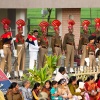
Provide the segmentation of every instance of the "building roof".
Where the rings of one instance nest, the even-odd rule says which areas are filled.
[[[0,8],[96,8],[100,7],[100,0],[0,0]]]

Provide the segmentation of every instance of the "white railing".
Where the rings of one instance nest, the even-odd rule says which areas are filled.
[[[79,79],[86,80],[89,75],[93,75],[95,78],[96,79],[98,74],[100,73],[100,66],[97,66],[93,68],[91,67],[84,67],[84,71],[82,73],[79,68],[75,68],[75,73],[71,74],[71,77],[73,75],[77,77]]]

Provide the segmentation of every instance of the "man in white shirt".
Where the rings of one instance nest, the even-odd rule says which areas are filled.
[[[59,79],[64,79],[62,78],[66,79],[67,84],[68,82],[68,74],[67,76],[66,71],[64,67],[60,67],[59,70],[56,75],[54,80],[58,82],[61,80]]]
[[[34,66],[37,66],[37,59],[38,53],[40,46],[38,46],[37,35],[38,37],[38,31],[36,30],[34,30],[32,36],[30,33],[28,36],[26,42],[28,42],[29,46],[29,58],[30,56],[29,63],[29,69],[34,69]]]

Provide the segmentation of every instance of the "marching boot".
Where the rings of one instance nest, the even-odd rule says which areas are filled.
[[[83,66],[80,66],[80,71],[83,72],[84,71]]]
[[[6,74],[8,79],[12,78],[11,77],[10,73],[8,71],[7,74]]]
[[[74,69],[72,68],[70,68],[70,73],[74,73]]]
[[[14,71],[14,77],[17,78],[18,78],[18,71]]]
[[[19,73],[20,81],[23,75],[23,71],[21,70],[19,70]]]

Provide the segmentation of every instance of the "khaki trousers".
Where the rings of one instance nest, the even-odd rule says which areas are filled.
[[[24,45],[20,46],[17,45],[17,50],[18,60],[17,61],[18,65],[17,65],[15,70],[17,71],[22,70],[24,70],[25,64],[25,49]]]
[[[38,61],[39,61],[38,68],[39,69],[44,66],[45,60],[46,60],[45,55],[47,55],[48,50],[45,48],[40,48],[39,52]]]
[[[4,67],[5,63],[5,58],[3,58],[1,57],[0,67],[4,73],[4,69],[5,65]]]
[[[61,48],[59,47],[55,47],[55,52],[57,56],[60,56],[61,54]],[[57,66],[61,66],[61,59],[59,59],[57,63]]]
[[[67,51],[66,56],[66,61],[65,64],[67,68],[70,61],[70,67],[73,67],[74,61],[74,46],[72,45],[66,44],[66,53]]]
[[[86,57],[86,45],[83,45],[82,48],[82,54],[81,59],[80,66],[84,66],[85,60],[84,60]]]
[[[4,64],[3,70],[6,65],[7,67],[7,72],[9,72],[10,74],[11,70],[11,51],[10,47],[7,47],[3,46],[4,53],[5,59],[3,60]]]
[[[89,59],[90,61],[89,66],[93,68],[94,67],[96,66],[96,60],[94,55],[89,55]]]

